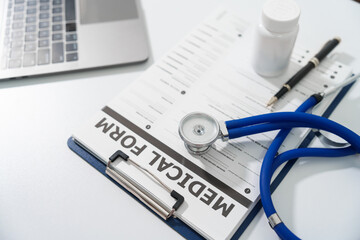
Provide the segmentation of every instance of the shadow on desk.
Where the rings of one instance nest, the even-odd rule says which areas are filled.
[[[329,179],[329,176],[338,176],[333,174],[340,171],[352,169],[360,172],[360,156],[353,157],[333,158],[305,158],[297,160],[296,166],[293,167],[292,171],[296,171],[296,173],[287,175],[284,180],[287,182],[286,191],[286,196],[283,195],[279,197],[282,204],[281,208],[283,212],[289,212],[286,222],[289,227],[298,231],[304,226],[297,226],[294,216],[299,215],[299,213],[295,211],[294,206],[299,204],[303,207],[311,203],[312,207],[311,208],[316,211],[311,213],[314,219],[307,224],[304,225],[310,228],[312,227],[320,229],[322,225],[319,222],[318,226],[312,225],[317,217],[321,218],[325,221],[331,221],[339,226],[339,229],[345,229],[344,225],[348,224],[352,222],[352,215],[349,216],[345,219],[320,216],[323,212],[324,207],[327,207],[328,203],[324,205],[320,196],[339,195],[334,197],[334,199],[341,198],[337,196],[342,196],[343,201],[338,203],[338,205],[333,204],[333,209],[328,209],[336,216],[344,207],[344,203],[351,204],[347,207],[353,209],[354,214],[359,214],[358,208],[347,200],[353,196],[349,196],[349,192],[357,193],[354,195],[358,196],[360,193],[356,185],[351,183],[351,176],[346,176],[342,179],[338,179],[337,181],[341,181],[342,188],[338,188],[334,186],[328,181],[325,187],[323,180]],[[309,189],[308,196],[301,196],[299,199],[298,191],[303,192],[305,191],[297,190],[309,185],[301,184],[301,181],[313,181],[314,185],[315,191]],[[342,235],[335,229],[331,230],[329,227],[326,232],[322,233],[319,229],[312,233],[315,235],[323,234],[325,240],[326,236],[334,234],[333,236]],[[331,203],[337,202],[335,200],[327,199]],[[330,175],[327,177],[323,177],[326,173]],[[300,238],[306,237],[300,234],[299,232]],[[319,213],[315,210],[319,208]],[[306,212],[306,208],[302,210]],[[359,230],[355,230],[359,233]]]
[[[12,79],[0,80],[0,89],[10,88],[33,85],[48,83],[63,81],[67,81],[71,80],[73,81],[85,79],[91,77],[95,77],[115,75],[124,73],[144,71],[150,66],[152,65],[154,61],[152,55],[151,50],[149,59],[143,62],[138,63],[134,63],[112,66],[83,70],[58,73],[42,75]]]

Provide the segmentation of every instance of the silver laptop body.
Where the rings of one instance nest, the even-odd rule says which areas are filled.
[[[138,0],[3,0],[0,4],[1,15],[0,22],[0,80],[5,79],[93,68],[144,61],[149,57],[148,44],[142,11]]]

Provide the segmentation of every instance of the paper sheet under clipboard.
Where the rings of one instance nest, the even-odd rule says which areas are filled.
[[[187,113],[195,111],[205,112],[221,120],[233,119],[275,111],[293,111],[310,95],[338,83],[350,74],[350,69],[331,59],[326,59],[318,68],[313,71],[271,109],[266,108],[266,103],[285,81],[314,55],[309,50],[297,47],[294,52],[287,72],[279,78],[265,79],[254,73],[250,65],[251,31],[250,25],[237,16],[221,8],[191,32],[174,48],[152,66],[137,80],[125,89],[81,128],[74,132],[73,137],[84,147],[105,163],[116,150],[121,149],[140,165],[155,174],[168,185],[185,197],[185,201],[175,215],[204,237],[211,239],[229,239],[259,199],[259,189],[258,182],[262,159],[276,132],[253,135],[224,143],[219,140],[207,154],[195,157],[187,152],[177,132],[180,119]],[[149,194],[170,208],[174,201],[161,186],[132,166],[123,161],[115,162],[114,167],[132,181],[147,190]],[[295,129],[289,136],[282,147],[282,151],[298,147],[308,132],[303,129]],[[322,102],[315,112],[320,115],[325,111],[335,95]]]

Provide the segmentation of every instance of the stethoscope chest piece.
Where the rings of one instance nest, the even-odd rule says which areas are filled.
[[[180,121],[179,128],[179,134],[184,142],[185,146],[190,153],[197,155],[203,154],[207,152],[210,148],[213,143],[219,138],[220,130],[219,124],[216,119],[215,119],[209,115],[202,113],[198,112],[194,112],[187,115]]]

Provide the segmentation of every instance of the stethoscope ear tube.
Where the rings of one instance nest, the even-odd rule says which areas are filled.
[[[276,211],[271,199],[271,194],[270,185],[272,176],[277,167],[288,160],[306,156],[317,157],[335,157],[351,155],[360,152],[360,136],[345,127],[330,120],[325,118],[322,123],[326,123],[329,128],[325,127],[329,131],[348,141],[351,145],[350,147],[334,149],[304,148],[296,149],[287,151],[276,156],[281,145],[291,130],[291,128],[279,130],[280,131],[270,146],[264,158],[261,169],[260,178],[260,191],[261,199],[265,213],[268,218],[270,224],[281,239],[300,239],[289,230],[281,220]],[[311,97],[301,105],[296,111],[297,115],[302,114],[317,103],[315,98]],[[274,219],[278,220],[274,225]]]
[[[342,132],[343,138],[349,142],[353,141],[357,136],[354,132],[343,126],[329,119],[311,114],[300,112],[281,112],[277,113],[272,113],[260,115],[253,117],[248,117],[256,121],[248,121],[248,124],[253,124],[251,125],[238,128],[229,129],[229,138],[231,139],[253,134],[269,131],[277,130],[282,129],[289,129],[297,127],[302,127],[318,129],[327,131],[332,133],[334,129]],[[262,122],[259,121],[260,118]]]
[[[218,123],[216,119],[206,114],[197,112],[186,115],[181,121],[179,127],[179,134],[189,152],[197,155],[205,153],[210,149],[212,144],[219,138],[226,140],[269,131],[280,130],[268,149],[263,161],[260,174],[260,191],[261,199],[265,213],[268,218],[270,225],[276,232],[281,239],[300,239],[287,228],[278,215],[272,202],[271,197],[270,185],[272,176],[276,169],[282,164],[291,159],[296,159],[300,157],[340,157],[360,153],[360,136],[349,129],[337,123],[326,118],[306,113],[310,109],[322,100],[324,95],[320,94],[315,94],[309,98],[294,112],[285,112],[271,113]],[[315,134],[320,130],[324,130],[340,137],[348,142],[351,146],[333,149],[327,148],[302,148],[289,150],[278,155],[279,149],[285,139],[292,129],[298,127],[315,129]]]

